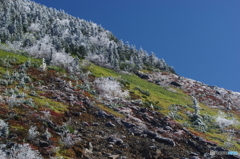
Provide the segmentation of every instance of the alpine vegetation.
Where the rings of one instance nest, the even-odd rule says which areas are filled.
[[[39,67],[43,70],[41,71],[46,71],[47,66],[44,58],[42,58],[42,65]]]
[[[202,116],[200,114],[200,110],[199,112],[200,106],[199,107],[198,102],[196,98],[192,96],[193,103],[193,107],[195,111],[193,117],[192,116],[193,124],[198,130],[202,132],[206,132],[208,127],[207,126],[204,122]]]
[[[0,135],[0,158],[10,159],[65,158],[90,158],[94,159],[107,158],[208,158],[210,150],[236,151],[240,149],[239,118],[240,93],[214,87],[174,74],[172,69],[162,60],[156,58],[154,52],[150,55],[142,49],[138,50],[134,47],[119,40],[110,32],[92,22],[88,22],[71,16],[61,11],[46,7],[28,0],[0,0]],[[229,158],[229,154],[222,157]],[[226,139],[229,134],[233,135]]]
[[[216,116],[215,120],[217,124],[221,129],[222,131],[226,128],[230,126],[232,126],[238,124],[239,124],[237,120],[234,118],[228,119],[226,114],[224,112],[220,111],[219,111],[217,116]]]
[[[11,143],[11,145],[4,144],[0,144],[0,153],[1,159],[32,159],[42,159],[42,158],[38,151],[32,150],[28,144],[19,144]]]
[[[0,137],[7,137],[9,132],[8,125],[9,124],[5,123],[1,118],[0,120]]]
[[[31,126],[28,132],[28,139],[30,140],[34,140],[37,136],[38,134],[39,136],[39,132],[37,130],[36,132],[36,127],[35,126]]]
[[[44,6],[28,0],[20,0],[16,1],[8,0],[0,0],[0,38],[1,48],[9,51],[20,52],[16,50],[21,50],[35,57],[41,58],[45,58],[46,64],[57,65],[67,68],[71,71],[75,71],[78,70],[77,61],[78,58],[82,59],[86,57],[91,61],[96,63],[96,64],[116,69],[117,70],[121,69],[122,70],[132,71],[141,69],[145,67],[150,67],[168,71],[174,72],[173,68],[168,66],[163,59],[158,59],[153,52],[150,56],[144,49],[137,50],[135,47],[123,42],[115,37],[111,32],[92,22],[88,22],[65,13],[64,11],[59,11],[52,8],[48,8]]]
[[[97,88],[98,92],[100,96],[111,101],[111,100],[116,99],[123,99],[127,97],[128,97],[129,93],[128,91],[123,91],[120,82],[119,82],[112,78],[108,77],[106,78],[97,78],[94,82]]]

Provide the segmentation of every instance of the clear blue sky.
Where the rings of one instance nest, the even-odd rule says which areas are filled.
[[[117,37],[134,45],[138,48],[141,46],[145,51],[156,53],[159,58],[164,58],[169,65],[173,66],[178,74],[210,85],[214,85],[235,91],[240,92],[240,0],[128,0],[46,0],[35,0],[35,2],[58,9],[62,9],[69,14],[90,21],[100,24],[106,29],[111,31]]]

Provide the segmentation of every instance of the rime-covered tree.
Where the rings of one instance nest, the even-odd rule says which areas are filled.
[[[111,32],[92,22],[88,22],[65,13],[63,10],[58,11],[55,9],[44,6],[28,0],[0,0],[0,41],[3,43],[10,44],[16,50],[23,50],[34,56],[44,58],[48,64],[69,65],[67,64],[58,64],[59,60],[53,57],[58,54],[69,56],[68,54],[78,56],[80,59],[91,56],[95,58],[88,59],[99,64],[99,61],[105,62],[103,66],[109,66],[116,69],[123,69],[129,71],[146,67],[146,66],[156,68],[167,71],[172,71],[173,69],[166,64],[164,60],[159,60],[153,53],[149,56],[147,52],[142,49],[138,50],[134,46],[117,39]],[[96,57],[101,57],[97,62],[92,59],[96,59]]]

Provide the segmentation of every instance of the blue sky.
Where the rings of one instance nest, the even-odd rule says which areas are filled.
[[[40,0],[33,0],[44,5],[58,9],[62,9],[69,14],[90,21],[100,24],[106,29],[111,31],[117,37],[134,45],[138,48],[142,47],[145,51],[156,53],[159,58],[163,58],[169,65],[173,66],[178,74],[210,85],[214,85],[235,91],[240,92],[240,8],[240,0],[133,0],[129,1],[125,0]]]

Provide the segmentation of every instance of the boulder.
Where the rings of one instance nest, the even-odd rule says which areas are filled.
[[[150,79],[150,77],[148,75],[138,72],[137,71],[136,75],[143,79]]]
[[[99,126],[99,124],[97,123],[92,123],[92,126]]]
[[[176,87],[181,87],[182,85],[174,81],[169,84],[172,85]]]
[[[114,124],[110,121],[106,123],[105,126],[110,127],[115,127],[115,124]]]
[[[107,141],[113,143],[117,145],[120,145],[124,143],[123,140],[114,136],[111,136],[107,138]]]
[[[42,147],[47,147],[51,145],[49,143],[45,141],[39,140],[39,146]]]
[[[153,137],[153,138],[158,136],[159,135],[155,132],[149,130],[145,130],[144,129],[143,134],[147,134],[149,137]]]
[[[130,133],[131,133],[136,136],[139,136],[143,134],[143,131],[139,129],[136,127],[131,129],[130,128]]]
[[[155,139],[157,142],[162,142],[169,145],[174,146],[176,145],[174,141],[172,139],[159,136],[156,136]]]
[[[98,110],[100,111],[96,112],[97,116],[103,118],[110,116],[104,111],[102,110]]]
[[[119,155],[111,155],[107,157],[111,159],[115,159],[119,158]]]
[[[173,130],[170,126],[166,126],[165,125],[164,130],[168,130],[173,131]]]
[[[122,120],[121,119],[121,123],[127,128],[131,128],[137,126],[131,123],[127,122],[126,122]]]

